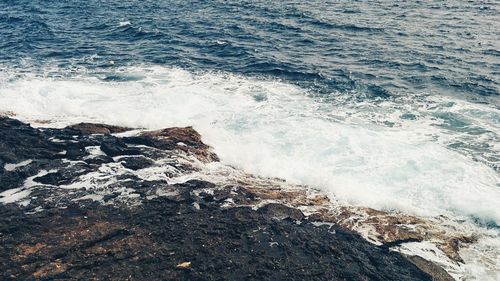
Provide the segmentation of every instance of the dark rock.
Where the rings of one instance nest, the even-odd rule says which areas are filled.
[[[160,146],[155,139],[152,138],[147,136],[134,136],[130,137],[125,137],[123,138],[124,142],[128,144],[139,145],[143,145],[156,148]]]
[[[306,223],[298,225],[294,222],[274,220],[266,215],[245,207],[223,210],[216,207],[196,211],[182,203],[159,199],[153,200],[136,210],[120,209],[109,206],[95,205],[85,208],[76,205],[46,213],[38,213],[29,217],[20,212],[0,206],[0,233],[4,233],[0,238],[3,246],[0,251],[0,261],[3,269],[0,273],[1,280],[78,279],[149,280],[242,280],[364,280],[432,280],[429,276],[397,253],[388,252],[378,248],[347,231],[336,229],[335,233]],[[176,267],[180,262],[190,262],[190,268],[185,270]]]
[[[270,203],[258,209],[258,213],[264,214],[270,217],[282,220],[282,219],[289,218],[296,220],[301,220],[305,217],[301,211],[300,210],[283,205],[282,204]]]
[[[4,117],[0,117],[0,159],[6,163],[19,163],[25,160],[41,158],[47,158],[54,159],[61,150],[57,145],[55,145],[48,140],[50,138],[43,132],[32,128],[28,125],[12,119]]]
[[[104,142],[103,142],[100,147],[101,150],[109,156],[112,157],[123,155],[139,155],[141,154],[140,150],[136,149],[129,149],[125,143],[119,140],[115,140],[111,141],[112,140]]]
[[[249,207],[224,208],[223,203],[230,198],[235,204],[250,205],[261,199],[249,187],[231,186],[219,186],[208,181],[196,180],[170,185],[164,180],[146,181],[132,171],[152,166],[149,156],[166,157],[175,173],[190,173],[195,169],[175,161],[179,154],[187,154],[207,162],[218,159],[192,128],[174,128],[145,133],[137,137],[122,138],[109,134],[121,130],[105,125],[80,125],[62,129],[35,129],[24,123],[8,118],[0,118],[0,190],[21,187],[27,178],[46,172],[33,180],[41,185],[30,187],[30,199],[27,205],[0,204],[0,280],[432,280],[420,262],[415,262],[424,272],[400,254],[369,243],[356,234],[337,227],[316,227],[306,219],[300,210],[273,203],[256,210]],[[88,179],[81,188],[65,189],[61,185],[75,182],[92,172],[101,175]],[[29,159],[33,162],[9,171],[3,168],[6,163],[18,163]],[[98,147],[107,155],[89,154],[89,146]],[[119,157],[123,165],[131,170],[121,169],[110,157]],[[278,198],[278,190],[267,193],[267,199]],[[179,269],[181,262],[190,265]],[[132,147],[140,143],[146,147]]]
[[[128,157],[120,159],[121,163],[124,167],[129,169],[136,170],[146,168],[151,166],[155,163],[152,160],[147,158],[143,156],[138,156],[136,157]]]
[[[106,155],[98,155],[94,157],[86,158],[84,161],[88,164],[100,165],[102,164],[114,162],[113,158],[110,157]]]
[[[87,155],[87,153],[85,149],[85,147],[68,147],[68,149],[64,155],[64,157],[68,159],[73,160],[79,159]]]
[[[58,169],[59,171],[46,174],[46,175],[34,178],[33,181],[43,184],[56,185],[66,185],[76,181],[78,177],[94,170],[87,164],[80,163],[78,164]]]
[[[177,187],[180,187],[192,189],[211,189],[215,188],[215,184],[213,184],[213,183],[201,180],[196,180],[192,179],[194,180],[189,180],[185,182],[180,184],[176,184]]]

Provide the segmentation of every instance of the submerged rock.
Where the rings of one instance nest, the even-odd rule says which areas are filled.
[[[303,189],[285,192],[274,186],[275,182],[242,176],[233,180],[230,175],[208,174],[206,180],[192,178],[209,162],[219,161],[217,157],[192,128],[174,128],[119,137],[112,134],[127,128],[95,124],[81,124],[62,129],[35,129],[11,118],[0,118],[0,206],[0,280],[7,280],[205,280],[432,280],[427,264],[419,260],[411,262],[401,254],[373,244],[339,225],[313,223],[294,205],[311,206],[327,203],[328,199],[321,195],[308,196]]]

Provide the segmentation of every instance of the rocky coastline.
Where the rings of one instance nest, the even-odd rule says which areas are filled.
[[[434,231],[427,223],[411,216],[396,216],[372,209],[336,207],[321,193],[298,186],[291,186],[278,179],[259,178],[223,164],[193,128],[172,128],[150,131],[100,124],[82,123],[59,129],[49,128],[36,128],[10,117],[0,117],[0,250],[1,280],[454,280],[444,269],[420,257],[405,255],[390,249],[404,242],[425,240]],[[440,249],[456,262],[460,262],[459,245],[473,243],[474,237],[453,237],[442,234],[438,243]],[[353,231],[354,224],[369,226],[374,231],[364,236]],[[405,228],[409,224],[415,226],[411,229]]]

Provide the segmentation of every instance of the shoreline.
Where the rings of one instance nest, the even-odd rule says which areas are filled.
[[[172,128],[154,131],[139,131],[117,126],[83,123],[60,129],[35,129],[24,123],[4,116],[1,121],[2,147],[10,147],[11,153],[2,153],[0,201],[5,220],[2,240],[10,247],[3,254],[3,264],[17,267],[28,262],[35,265],[27,270],[6,270],[11,275],[21,274],[25,278],[43,278],[53,276],[66,276],[86,260],[77,258],[88,255],[81,249],[81,243],[94,243],[91,248],[108,247],[107,236],[120,235],[119,240],[137,238],[137,225],[122,221],[118,229],[121,234],[109,233],[107,225],[93,234],[94,227],[116,223],[113,218],[132,215],[140,209],[133,221],[141,222],[141,217],[149,217],[149,213],[143,211],[151,206],[155,211],[165,207],[183,210],[190,214],[182,220],[189,221],[202,215],[204,211],[215,212],[220,225],[234,221],[235,217],[227,217],[228,212],[244,213],[236,216],[236,225],[247,227],[278,225],[285,232],[275,232],[268,239],[279,238],[286,246],[280,253],[292,253],[312,261],[332,263],[336,255],[322,254],[320,248],[329,248],[328,243],[336,242],[343,245],[345,259],[336,261],[336,267],[322,265],[320,274],[324,278],[339,278],[343,273],[370,279],[396,277],[394,270],[408,270],[423,280],[431,276],[436,280],[454,280],[443,268],[420,257],[403,255],[392,250],[402,244],[437,239],[421,234],[432,232],[432,225],[416,217],[403,215],[399,216],[367,208],[348,208],[336,205],[329,198],[317,191],[298,186],[292,186],[281,180],[256,177],[220,163],[217,156],[203,143],[199,134],[191,128]],[[458,252],[460,247],[474,242],[474,237],[447,237],[443,235],[440,250],[457,263],[463,262]],[[47,224],[59,228],[64,237],[75,236],[84,223],[92,234],[69,242],[67,250],[54,245],[63,242],[50,235],[39,235],[47,232]],[[284,233],[293,233],[304,230],[309,239],[325,245],[310,253],[310,245],[300,246],[304,239],[287,237]],[[359,255],[373,257],[356,264],[358,271],[334,271],[338,266],[350,264]],[[235,240],[247,249],[252,249],[247,240],[231,237],[231,228],[221,226],[223,235],[219,243],[224,243],[226,237]],[[373,264],[373,259],[389,258],[405,265],[395,269],[393,261],[384,269]],[[71,251],[70,262],[54,258],[54,251]],[[175,266],[166,270],[178,278],[192,278],[197,271],[192,266],[188,275],[176,275]],[[278,272],[284,274],[296,266],[291,263],[280,271],[270,269],[263,277]],[[95,211],[93,223],[75,222]],[[189,234],[201,231],[196,224],[188,224],[185,231]],[[122,245],[119,252],[123,254],[133,250],[142,255],[147,253]],[[356,253],[350,252],[352,240],[360,245]],[[266,253],[274,253],[274,241],[270,241],[269,248],[262,250]],[[31,229],[19,241],[21,226]],[[148,226],[152,232],[160,231],[161,225],[153,224]],[[90,274],[90,268],[85,267],[75,271],[81,274]],[[156,244],[169,242],[158,238],[148,243]],[[91,252],[91,256],[99,260],[103,253]],[[113,249],[105,249],[105,256],[116,254]],[[378,277],[368,269],[376,266]],[[163,215],[150,218],[157,221],[164,219]],[[169,233],[180,229],[161,229]],[[177,221],[182,212],[172,215]],[[390,275],[384,275],[384,270],[391,270]],[[268,261],[261,261],[262,265],[268,265]],[[315,268],[303,268],[306,272]],[[248,252],[241,257],[249,258]],[[51,220],[56,215],[60,220]],[[17,162],[17,166],[6,166]],[[212,239],[208,236],[201,239]]]

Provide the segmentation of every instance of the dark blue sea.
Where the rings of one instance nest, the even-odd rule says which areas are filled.
[[[352,91],[363,92],[367,98],[389,98],[395,96],[418,94],[424,92],[436,95],[464,96],[473,100],[483,101],[488,97],[498,98],[500,91],[500,14],[498,1],[363,1],[22,1],[4,1],[0,2],[0,61],[4,67],[18,68],[54,65],[64,69],[77,71],[82,68],[94,72],[102,71],[110,60],[115,61],[115,66],[158,65],[192,70],[223,71],[245,75],[278,79],[302,86],[326,97],[333,91],[347,92]]]
[[[44,1],[0,0],[0,112],[27,121],[56,127],[82,121],[101,122],[145,128],[160,128],[170,126],[193,126],[221,157],[222,161],[262,176],[282,177],[288,181],[318,188],[337,200],[352,204],[427,216],[446,216],[496,231],[500,222],[500,58],[500,1],[221,1]],[[496,239],[495,252],[500,253],[500,241]]]

